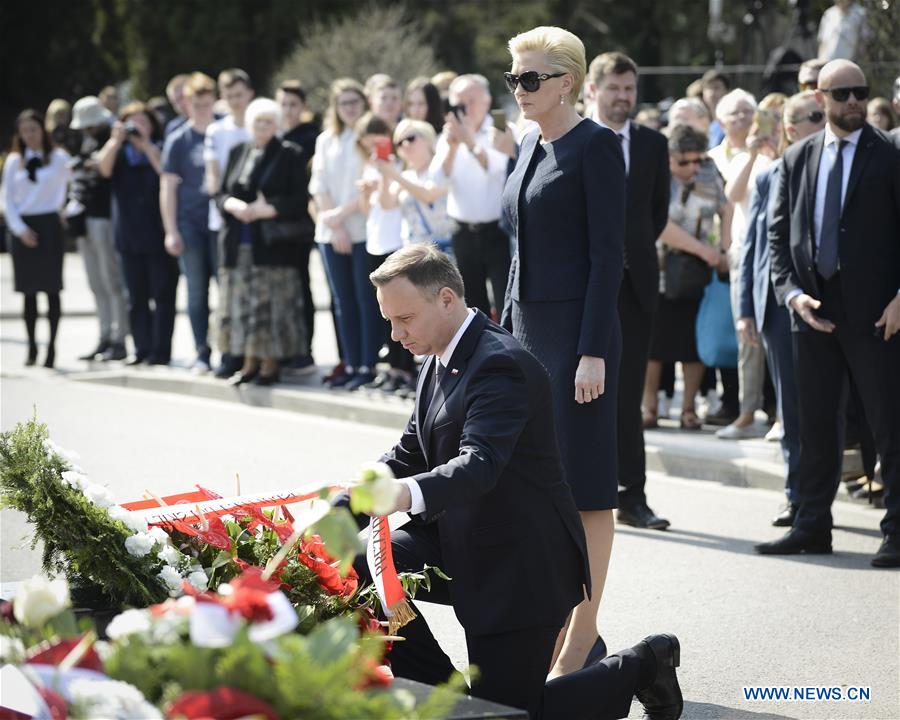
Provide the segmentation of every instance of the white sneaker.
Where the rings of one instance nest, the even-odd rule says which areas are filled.
[[[715,434],[717,438],[725,440],[731,440],[756,438],[761,436],[760,428],[754,423],[741,427],[733,423],[718,430]]]
[[[782,426],[780,422],[776,421],[772,426],[765,436],[765,440],[772,442],[777,442],[781,440],[783,435],[783,430]]]
[[[206,360],[200,357],[198,357],[190,367],[191,372],[198,374],[205,374],[210,372],[211,368],[210,363]]]
[[[659,394],[657,415],[661,418],[668,418],[670,413],[670,400],[664,391]]]
[[[705,396],[706,406],[706,415],[714,415],[722,408],[722,403],[717,392],[713,389],[708,391]]]

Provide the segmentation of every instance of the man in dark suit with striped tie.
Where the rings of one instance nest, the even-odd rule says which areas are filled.
[[[884,540],[872,563],[876,567],[900,567],[900,149],[889,136],[865,123],[868,89],[862,69],[848,60],[832,60],[821,70],[817,94],[826,111],[826,129],[789,148],[785,155],[769,231],[772,277],[776,298],[791,309],[794,352],[800,416],[800,462],[797,486],[799,505],[793,529],[781,539],[755,546],[763,554],[831,553],[831,507],[839,483],[843,443],[842,404],[846,395],[848,371],[858,388],[882,463],[886,512],[881,524]]]
[[[619,487],[617,521],[631,526],[663,530],[669,526],[669,521],[656,515],[648,506],[645,490],[646,468],[641,404],[659,288],[658,258],[655,243],[667,222],[670,193],[669,155],[666,138],[656,131],[633,123],[628,117],[636,104],[638,67],[633,60],[620,52],[609,52],[596,57],[590,64],[587,89],[592,101],[590,113],[594,120],[616,133],[622,146],[626,170],[625,268],[618,299],[618,311],[622,335],[622,353],[619,373],[617,411],[618,480]]]

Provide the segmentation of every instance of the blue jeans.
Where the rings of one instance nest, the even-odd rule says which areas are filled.
[[[184,242],[184,249],[179,259],[180,269],[187,279],[188,297],[188,314],[198,355],[208,355],[209,298],[208,298],[210,279],[216,277],[217,263],[217,246],[215,234],[209,230],[205,216],[201,225],[179,219],[178,228]]]
[[[352,255],[342,255],[335,252],[330,244],[319,243],[333,297],[336,320],[344,355],[343,360],[347,365],[356,369],[363,367],[374,368],[379,351],[383,343],[383,320],[380,315],[374,288],[368,278],[369,270],[369,261],[364,242],[353,243]]]

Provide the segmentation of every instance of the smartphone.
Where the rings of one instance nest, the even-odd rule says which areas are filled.
[[[377,159],[386,161],[389,160],[393,150],[393,145],[391,139],[387,137],[377,137],[375,140],[375,151]]]
[[[496,128],[498,132],[503,132],[506,130],[507,122],[505,110],[500,109],[495,110],[491,110],[491,115],[494,127]]]
[[[765,110],[757,110],[755,120],[759,136],[774,140],[775,138],[775,130],[776,118],[772,112]]]

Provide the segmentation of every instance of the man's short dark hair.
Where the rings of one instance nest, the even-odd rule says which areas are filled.
[[[302,103],[306,104],[306,93],[300,81],[298,80],[290,79],[282,82],[278,88],[283,92],[293,94],[299,98]]]
[[[687,153],[691,152],[704,153],[708,147],[708,138],[705,133],[691,125],[681,124],[673,127],[669,135],[668,149],[670,153]]]
[[[443,287],[450,288],[459,298],[464,298],[464,286],[461,274],[450,258],[434,244],[426,243],[406,246],[390,255],[380,267],[368,276],[374,287],[381,287],[398,278],[406,278],[415,286],[427,294],[437,295]]]
[[[715,82],[721,82],[727,90],[731,90],[731,82],[727,75],[716,69],[712,68],[702,74],[701,81],[703,88],[705,88],[711,85]]]
[[[637,77],[638,71],[637,64],[629,57],[623,53],[619,52],[608,52],[597,56],[591,61],[588,72],[588,76],[593,83],[598,83],[605,77],[612,75],[619,75],[628,72],[633,72]]]
[[[217,79],[217,83],[221,89],[229,89],[237,83],[243,83],[247,89],[253,89],[249,76],[244,70],[237,68],[230,68],[220,72]]]

